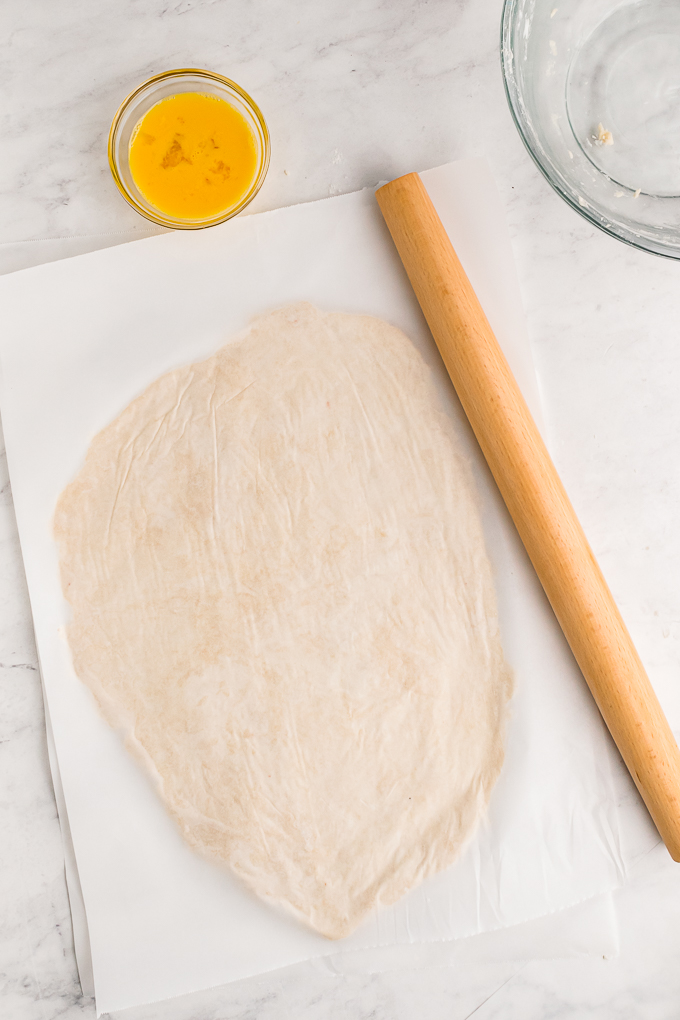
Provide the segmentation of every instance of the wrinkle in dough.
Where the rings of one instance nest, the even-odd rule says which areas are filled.
[[[73,612],[68,637],[76,673],[95,695],[108,722],[125,730],[129,744],[154,772],[163,800],[189,843],[199,852],[230,867],[259,896],[287,907],[328,938],[344,938],[377,906],[391,904],[427,877],[451,865],[478,823],[503,762],[503,731],[511,683],[500,643],[493,584],[469,469],[459,452],[451,423],[439,410],[430,371],[407,336],[385,322],[366,316],[325,313],[301,303],[267,314],[210,358],[160,377],[91,442],[83,468],[58,501],[55,517],[63,590]]]

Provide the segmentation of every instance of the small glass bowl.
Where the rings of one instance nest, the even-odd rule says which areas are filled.
[[[109,135],[108,146],[109,163],[113,177],[123,197],[141,215],[162,226],[175,229],[198,229],[224,222],[237,214],[251,202],[263,184],[270,162],[270,143],[269,132],[263,115],[251,97],[237,84],[223,76],[202,69],[186,68],[167,71],[145,81],[125,99],[114,116]],[[214,96],[226,101],[242,115],[251,129],[256,148],[257,158],[256,171],[249,189],[237,203],[209,218],[197,219],[174,218],[151,205],[137,187],[129,168],[129,148],[134,129],[145,114],[159,101],[182,92],[197,92]]]
[[[527,149],[553,188],[580,214],[607,233],[635,247],[680,260],[680,6],[677,0],[505,0],[502,23],[501,51],[504,82],[512,115]]]

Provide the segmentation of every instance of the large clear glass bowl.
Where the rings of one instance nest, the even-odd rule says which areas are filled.
[[[579,213],[606,232],[634,246],[667,257],[680,258],[680,0],[505,0],[502,22],[501,52],[504,80],[510,108],[523,141],[539,167],[555,190]]]

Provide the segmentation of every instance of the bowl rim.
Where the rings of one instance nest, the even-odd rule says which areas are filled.
[[[587,207],[581,205],[563,188],[534,150],[525,130],[510,84],[510,79],[515,80],[514,74],[509,65],[508,54],[514,53],[511,43],[512,31],[512,19],[519,0],[504,0],[500,28],[500,54],[501,68],[504,90],[512,118],[519,135],[533,161],[552,188],[563,200],[583,218],[609,236],[638,250],[676,261],[680,258],[680,248],[664,247],[661,242],[656,242],[652,239],[634,240],[623,227],[616,231],[607,218],[599,216]]]
[[[128,204],[147,220],[169,229],[202,229],[222,223],[238,214],[253,200],[261,188],[268,171],[271,155],[270,133],[265,118],[256,102],[238,83],[218,73],[199,68],[190,67],[171,69],[154,75],[144,80],[123,99],[113,117],[108,136],[108,159],[110,171],[121,194]],[[263,140],[262,155],[258,172],[253,183],[237,205],[214,217],[198,220],[181,220],[157,211],[153,213],[141,206],[127,188],[121,176],[115,154],[115,142],[123,115],[138,95],[150,86],[187,75],[199,76],[226,86],[237,93],[243,100],[260,126]]]

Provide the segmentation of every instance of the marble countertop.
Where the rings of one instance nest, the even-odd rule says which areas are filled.
[[[537,171],[516,135],[503,94],[498,54],[499,0],[295,1],[285,6],[269,0],[127,0],[8,2],[5,6],[2,70],[3,148],[0,193],[0,268],[6,272],[53,258],[58,238],[72,238],[79,251],[103,232],[113,241],[150,231],[119,196],[108,171],[105,134],[119,101],[143,78],[166,67],[205,66],[232,77],[254,94],[268,119],[274,143],[270,175],[253,208],[259,210],[350,191],[413,170],[470,155],[488,158],[507,208],[553,453],[560,472],[664,706],[675,720],[680,716],[680,265],[632,250],[596,231],[560,201]],[[300,983],[293,970],[230,986],[217,1017],[376,1020],[531,1018],[671,1018],[680,1011],[680,870],[658,846],[638,863],[629,884],[615,896],[622,944],[619,958],[489,963],[470,974],[444,969],[339,978],[322,975]],[[94,1003],[80,994],[74,958],[60,836],[47,759],[43,709],[29,607],[4,456],[0,486],[0,1014],[7,1020],[93,1019]]]

